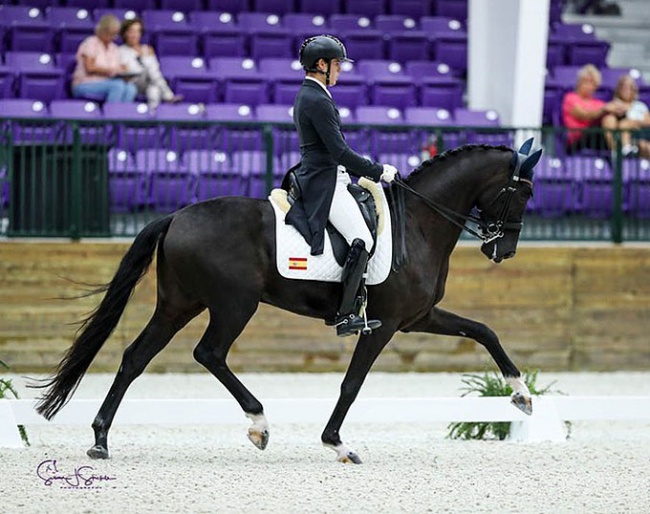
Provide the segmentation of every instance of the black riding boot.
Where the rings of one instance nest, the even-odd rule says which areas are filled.
[[[370,334],[372,330],[381,327],[381,322],[377,320],[367,320],[359,314],[365,302],[365,276],[369,255],[365,248],[364,242],[360,239],[355,239],[352,243],[344,265],[342,274],[343,292],[336,320],[337,336],[344,336],[351,335],[361,331],[365,334]]]

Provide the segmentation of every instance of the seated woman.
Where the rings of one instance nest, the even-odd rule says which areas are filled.
[[[565,94],[562,104],[562,114],[564,126],[568,129],[567,138],[567,153],[573,153],[583,148],[602,149],[608,148],[601,132],[589,131],[584,130],[600,127],[602,118],[607,114],[620,115],[624,113],[623,107],[618,103],[611,101],[607,103],[593,96],[601,82],[601,74],[594,65],[588,64],[578,70],[576,90]]]
[[[90,97],[109,102],[133,102],[136,95],[136,87],[119,76],[127,71],[126,66],[122,63],[118,47],[113,41],[119,33],[120,21],[114,15],[104,15],[100,19],[95,29],[95,35],[84,38],[77,51],[76,58],[77,62],[72,81],[72,93],[74,97]]]
[[[156,108],[162,101],[173,102],[182,101],[182,96],[173,93],[161,72],[159,62],[152,48],[148,45],[140,44],[143,33],[143,25],[140,19],[134,18],[123,22],[120,32],[123,42],[119,49],[121,57],[130,72],[140,73],[134,81],[139,94],[145,95],[150,108]]]
[[[605,115],[602,120],[603,128],[608,129],[605,134],[610,149],[616,149],[615,134],[610,130],[621,130],[620,136],[623,156],[634,156],[639,155],[645,158],[650,158],[650,141],[638,137],[633,141],[631,130],[637,130],[650,127],[650,113],[646,104],[638,100],[638,88],[634,79],[626,73],[619,78],[614,94],[613,101],[620,105],[624,113],[619,115],[611,114]],[[636,133],[637,136],[644,133]]]

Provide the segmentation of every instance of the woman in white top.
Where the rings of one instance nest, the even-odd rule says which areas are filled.
[[[606,115],[602,121],[603,128],[614,130],[622,130],[621,134],[622,152],[624,156],[634,156],[638,155],[645,158],[650,158],[650,141],[637,137],[642,134],[637,133],[634,141],[630,130],[647,129],[650,125],[650,113],[646,104],[638,100],[638,88],[634,79],[626,73],[619,78],[614,94],[613,102],[619,103],[625,110],[625,114],[618,117],[612,114]],[[606,133],[611,148],[614,148],[613,134]]]
[[[182,96],[174,94],[161,72],[158,60],[152,48],[148,45],[141,44],[141,39],[143,32],[143,25],[141,19],[136,18],[123,21],[120,32],[123,43],[119,48],[122,60],[126,65],[129,72],[140,73],[133,80],[139,94],[145,95],[150,108],[156,108],[162,101],[171,102],[177,102],[182,100]]]

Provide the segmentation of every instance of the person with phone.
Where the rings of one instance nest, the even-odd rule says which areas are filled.
[[[118,47],[114,41],[120,30],[120,21],[113,15],[103,15],[95,27],[95,35],[85,38],[78,48],[76,55],[77,63],[73,74],[71,91],[73,96],[79,98],[86,98],[108,102],[134,102],[137,92],[136,85],[124,79],[121,75],[129,71],[122,61]]]
[[[136,75],[133,81],[137,88],[138,94],[145,95],[150,109],[155,109],[162,101],[175,103],[182,100],[182,95],[175,95],[169,86],[161,71],[159,62],[151,46],[141,43],[144,27],[142,22],[138,17],[122,22],[120,33],[123,43],[119,48],[121,57],[128,70]]]

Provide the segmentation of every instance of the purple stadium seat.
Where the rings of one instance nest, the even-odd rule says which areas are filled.
[[[56,66],[53,57],[49,54],[34,52],[12,52],[5,53],[7,67],[13,70],[17,76],[17,92],[19,97],[37,99],[46,102],[56,99],[65,97],[64,84],[64,72]]]
[[[276,14],[256,12],[240,13],[238,17],[238,24],[245,31],[249,33],[250,45],[250,56],[255,59],[270,57],[293,57],[295,53],[293,46],[293,34],[281,24],[281,18]]]
[[[566,50],[565,46],[561,43],[549,39],[547,46],[546,68],[551,69],[557,66],[567,65]]]
[[[380,59],[385,59],[384,42],[384,36],[381,31],[373,29],[361,29],[359,30],[349,30],[341,32],[341,38],[345,43],[349,57],[355,60]]]
[[[119,148],[112,148],[108,154],[109,190],[109,203],[111,212],[119,213],[132,212],[147,205],[149,197],[150,174],[148,168],[136,166],[133,155],[127,150]]]
[[[371,17],[384,14],[385,12],[385,4],[384,0],[356,0],[350,1],[344,3],[346,7],[346,12],[349,14],[359,14]]]
[[[554,119],[559,119],[561,109],[562,99],[565,92],[564,88],[547,84],[545,87],[544,93],[543,114],[542,121],[544,125],[551,125],[554,123]]]
[[[390,15],[379,15],[375,17],[374,24],[376,29],[386,34],[391,35],[395,33],[401,33],[407,31],[413,32],[414,31],[419,31],[417,20],[412,17],[404,15],[388,14]]]
[[[268,85],[264,78],[259,72],[254,61],[250,59],[231,57],[216,57],[209,60],[211,72],[220,78],[223,100],[228,103],[237,103],[251,105],[256,105],[262,103],[268,103],[269,98]]]
[[[269,192],[267,185],[267,176],[270,172],[272,182],[271,189],[279,187],[284,176],[284,170],[277,155],[274,155],[272,161],[272,169],[268,171],[267,153],[264,151],[243,151],[233,152],[232,157],[232,163],[233,169],[249,177],[249,187],[247,195],[253,198],[266,198]]]
[[[165,146],[165,127],[156,123],[149,108],[146,103],[105,103],[103,107],[104,120],[118,122],[113,127],[116,134],[116,141],[117,147],[133,152],[143,148],[161,148]]]
[[[218,85],[217,80],[214,74],[208,70],[206,62],[203,58],[197,57],[175,56],[164,56],[160,58],[161,70],[163,74],[170,82],[171,87],[174,92],[183,96],[184,101],[192,103],[211,103],[217,101],[217,93]]]
[[[435,16],[448,16],[463,21],[467,19],[468,13],[468,0],[435,0],[434,4],[435,8]]]
[[[402,130],[391,130],[389,126],[393,126],[397,128],[405,129],[404,119],[400,110],[392,107],[370,106],[361,106],[356,109],[356,119],[359,124],[369,125],[370,149],[371,154],[376,157],[379,153],[402,152],[413,147],[414,141],[413,135],[410,131]],[[380,125],[383,127],[374,127]]]
[[[576,209],[591,217],[602,218],[610,216],[612,211],[612,183],[613,177],[611,168],[607,160],[599,157],[582,155],[566,157],[564,163],[568,174],[578,185],[579,190]]]
[[[160,4],[159,6],[161,10],[166,10],[187,12],[199,10],[203,8],[203,0],[160,0]]]
[[[225,12],[193,11],[189,14],[190,25],[200,36],[202,42],[203,54],[206,59],[219,56],[242,57],[246,55],[246,38],[245,34],[236,24],[233,14]]]
[[[52,100],[49,107],[52,118],[57,119],[78,121],[81,142],[85,144],[92,144],[105,143],[111,140],[111,128],[101,123],[96,123],[102,119],[102,113],[98,103],[90,101],[74,99],[66,99],[64,100]],[[70,144],[74,141],[74,126],[68,121],[62,121],[60,125],[61,129],[58,137],[59,141]]]
[[[446,63],[453,68],[464,72],[467,67],[467,33],[459,20],[452,18],[440,16],[424,17],[420,20],[421,29],[427,36],[431,42],[432,46],[432,55],[434,60]]]
[[[304,71],[298,60],[286,58],[267,58],[259,61],[259,70],[261,74],[267,81],[272,92],[272,97],[275,102],[281,105],[286,104],[293,104],[296,95],[305,75]]]
[[[112,4],[112,0],[66,0],[64,4],[68,7],[83,8],[90,10],[96,8],[109,8]],[[48,5],[53,5],[53,2],[48,2]]]
[[[199,176],[196,189],[196,200],[201,201],[222,196],[242,196],[246,194],[248,189],[248,176],[233,169],[229,156],[226,152],[214,150],[191,150],[185,152],[182,157],[184,166]]]
[[[57,51],[64,53],[75,53],[80,43],[88,36],[93,35],[95,24],[89,11],[85,8],[69,7],[51,7],[46,10],[46,16],[51,28],[50,36],[59,42]]]
[[[393,107],[400,109],[416,105],[416,88],[411,78],[404,74],[404,70],[401,64],[395,62],[380,60],[364,61],[359,62],[357,68],[360,74],[364,75],[371,85],[371,100],[374,105],[379,105]]]
[[[152,42],[155,47],[158,54],[162,56],[172,55],[195,56],[198,54],[198,36],[188,22],[186,15],[180,11],[144,10],[142,14],[143,23],[147,30],[153,33]]]
[[[15,95],[14,87],[15,79],[15,71],[4,65],[0,64],[0,98],[13,98]]]
[[[113,0],[113,7],[119,9],[130,9],[141,13],[146,10],[156,9],[156,0]]]
[[[0,111],[4,119],[1,123],[4,130],[11,130],[13,143],[32,143],[53,142],[56,137],[56,128],[54,123],[50,121],[51,117],[48,109],[44,102],[38,100],[24,99],[0,99]],[[35,124],[35,120],[44,120],[42,124]],[[16,118],[10,122],[9,118]],[[26,120],[25,124],[20,120]]]
[[[411,107],[404,110],[404,115],[406,123],[410,125],[430,127],[430,130],[415,129],[414,133],[420,142],[423,150],[430,145],[435,145],[438,152],[459,146],[461,139],[459,133],[447,129],[455,124],[451,111],[444,108],[426,107]],[[434,127],[446,127],[445,132],[435,131]]]
[[[296,36],[296,41],[301,43],[305,39],[314,35],[324,33],[328,33],[330,29],[326,19],[323,15],[317,15],[306,13],[289,13],[284,15],[282,20],[283,26]]]
[[[222,12],[226,12],[234,14],[237,14],[241,12],[246,12],[250,10],[249,1],[247,0],[207,0],[206,5],[206,9],[210,11]]]
[[[252,0],[254,12],[271,13],[281,15],[294,12],[294,4],[293,0]]]
[[[427,16],[431,14],[431,0],[389,0],[388,3],[389,12],[394,15],[403,15],[418,19],[424,16]]]
[[[283,123],[284,127],[275,127],[274,132],[274,150],[276,154],[281,154],[294,151],[299,151],[299,138],[293,122],[293,109],[292,105],[265,104],[263,105],[258,105],[256,109],[256,116],[258,121],[263,122],[270,122],[276,124]]]
[[[467,127],[472,127],[490,129],[501,126],[499,116],[497,112],[493,110],[474,110],[463,108],[457,108],[454,112],[454,117],[457,125]],[[472,144],[482,144],[501,145],[512,146],[512,136],[507,132],[503,131],[487,130],[483,131],[479,130],[466,130],[467,143]]]
[[[444,78],[452,78],[455,76],[451,67],[444,62],[440,62],[428,60],[408,60],[405,65],[405,73],[413,79],[416,84],[421,84],[431,78],[435,79]]]
[[[332,30],[338,33],[344,33],[349,31],[364,30],[374,28],[372,25],[372,21],[368,16],[357,14],[332,14],[329,18],[329,25]]]
[[[139,13],[133,8],[123,7],[125,8],[97,8],[93,10],[93,18],[97,21],[104,15],[111,14],[117,17],[121,21],[132,19],[139,17]],[[143,38],[143,42],[148,42],[147,36],[146,32]]]
[[[201,149],[210,148],[210,134],[207,125],[203,123],[206,119],[205,112],[205,107],[200,104],[184,103],[171,104],[162,103],[156,110],[154,117],[156,120],[166,122],[175,122],[168,126],[169,142],[169,148],[180,153],[189,149]]]
[[[431,53],[431,47],[429,39],[423,31],[404,31],[400,33],[392,33],[388,41],[387,57],[392,60],[404,63],[410,60],[429,60]]]
[[[637,218],[646,219],[650,219],[650,162],[646,159],[627,159],[623,161],[623,177],[626,194],[625,204],[627,212],[632,216]]]
[[[213,122],[222,122],[218,125],[211,128],[211,139],[214,148],[227,152],[246,150],[258,150],[262,148],[262,131],[260,127],[250,124],[256,120],[251,106],[240,104],[226,104],[212,104],[206,105],[206,119]]]
[[[461,80],[451,77],[431,77],[420,81],[420,104],[424,107],[441,107],[446,109],[452,111],[463,106],[463,92],[464,84]]]
[[[49,37],[50,27],[46,19],[42,10],[36,7],[26,6],[0,5],[0,25],[4,26],[9,38],[9,47],[14,51],[29,51],[49,53],[53,51],[52,39]]]
[[[185,167],[181,161],[177,152],[164,149],[145,149],[136,151],[135,158],[136,167],[140,170],[147,170],[150,175],[151,183],[148,202],[157,212],[171,212],[194,201],[197,178],[197,173]]]
[[[629,75],[634,79],[638,86],[642,86],[643,80],[641,72],[636,68],[619,67],[609,68],[605,67],[605,68],[600,69],[602,76],[602,87],[614,91],[615,88],[620,77],[624,75]]]
[[[342,13],[341,4],[341,0],[331,0],[324,2],[321,0],[298,0],[298,12],[318,14],[325,16]]]
[[[593,41],[582,41],[571,44],[568,48],[567,63],[575,65],[593,64],[598,67],[603,67],[607,65],[607,57],[610,47],[610,43],[606,41],[597,40]]]
[[[282,33],[286,32],[281,22],[283,20],[276,13],[262,12],[241,12],[237,17],[238,26],[250,33],[256,33],[262,31],[278,32]]]
[[[365,78],[357,74],[350,74],[342,73],[336,86],[331,91],[333,97],[338,105],[346,108],[354,109],[359,106],[368,104],[368,86]]]

